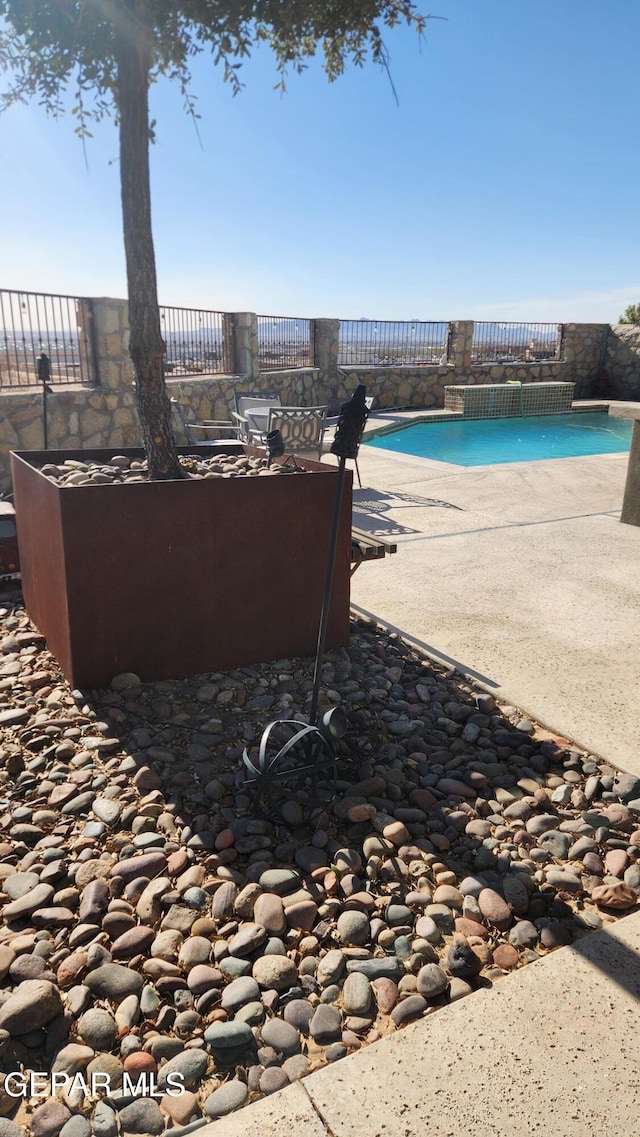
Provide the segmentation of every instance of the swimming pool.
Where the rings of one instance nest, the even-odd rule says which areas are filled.
[[[629,450],[633,423],[629,420],[611,417],[606,413],[594,412],[497,419],[481,419],[415,423],[389,433],[379,434],[364,442],[369,446],[463,466],[474,466],[624,452]]]

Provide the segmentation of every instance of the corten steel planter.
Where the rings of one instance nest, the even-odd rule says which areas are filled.
[[[59,487],[36,468],[42,464],[70,459],[108,461],[113,449],[14,452],[11,457],[25,607],[74,688],[103,688],[118,673],[132,671],[144,681],[179,678],[282,658],[313,655],[316,646],[338,470],[328,464],[297,460],[310,473],[94,486]],[[349,473],[342,506],[329,623],[328,647],[346,647],[349,636],[349,581],[352,481]],[[211,455],[212,447],[179,447],[179,453]],[[133,459],[143,457],[143,450],[130,448],[118,451]],[[246,454],[264,453],[244,446]]]

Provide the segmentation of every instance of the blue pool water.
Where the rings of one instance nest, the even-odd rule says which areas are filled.
[[[366,445],[464,466],[474,466],[580,456],[629,451],[633,423],[629,420],[610,417],[606,412],[572,413],[545,416],[424,423],[416,423],[386,434],[379,434],[367,441]]]

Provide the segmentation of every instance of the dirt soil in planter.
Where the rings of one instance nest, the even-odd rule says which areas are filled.
[[[312,688],[312,660],[294,660],[145,686],[133,675],[115,677],[108,692],[71,691],[15,594],[5,593],[0,612],[0,1115],[16,1123],[4,1133],[89,1137],[90,1130],[179,1134],[186,1125],[224,1115],[459,999],[636,908],[640,897],[640,778],[621,773],[549,732],[373,624],[354,623],[350,649],[328,653],[323,666],[321,710],[341,702],[349,714],[350,728],[341,746],[337,794],[327,778],[322,801],[309,807],[309,787],[280,788],[262,802],[244,785],[240,757],[273,718],[303,718]],[[5,1078],[19,1070],[57,1073],[57,1095],[10,1097]],[[135,1096],[129,1084],[154,1074],[159,1096]],[[108,1092],[95,1090],[94,1074],[109,1075]],[[161,1095],[172,1083],[186,1092]]]

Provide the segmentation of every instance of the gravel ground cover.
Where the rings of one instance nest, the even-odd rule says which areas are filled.
[[[115,676],[108,692],[72,692],[13,592],[0,605],[0,1137],[116,1137],[117,1133],[182,1135],[469,994],[631,911],[640,899],[640,778],[619,772],[540,727],[371,623],[356,622],[349,650],[326,653],[322,676],[321,708],[343,703],[351,726],[341,745],[338,791],[327,781],[323,801],[310,801],[308,787],[279,788],[261,801],[244,785],[240,757],[272,719],[304,717],[312,686],[312,660],[289,660],[176,682],[142,685],[134,675]],[[12,1097],[10,1075],[23,1071],[58,1075],[58,1088]],[[156,1082],[143,1097],[130,1088],[142,1073]],[[109,1075],[109,1090],[92,1093],[91,1075]]]

